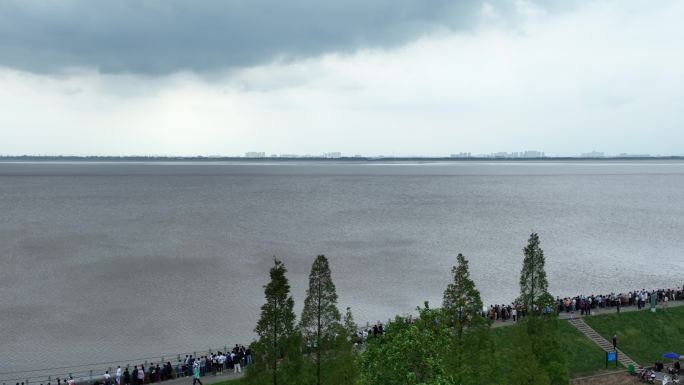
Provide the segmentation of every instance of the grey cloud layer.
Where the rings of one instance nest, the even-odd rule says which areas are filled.
[[[49,73],[72,67],[91,67],[103,72],[124,72],[161,74],[182,70],[201,72],[254,65],[277,59],[288,60],[317,55],[328,52],[350,52],[361,47],[382,47],[398,45],[438,28],[459,29],[468,28],[484,3],[479,0],[348,0],[340,1],[298,0],[281,1],[273,0],[186,1],[176,0],[145,1],[135,0],[107,1],[78,0],[66,1],[0,0],[0,65],[34,72]]]

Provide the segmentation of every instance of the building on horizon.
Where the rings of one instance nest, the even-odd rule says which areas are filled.
[[[246,152],[245,154],[245,158],[266,158],[266,153],[264,152]]]
[[[648,158],[653,156],[650,154],[633,154],[625,153],[621,153],[617,155],[617,157],[632,158]]]
[[[587,153],[582,153],[581,156],[583,158],[601,158],[605,157],[605,153],[596,151],[592,151]]]
[[[543,158],[545,157],[545,153],[540,151],[528,150],[529,151],[525,151],[522,155],[522,157],[527,158]]]
[[[342,153],[340,152],[329,152],[325,154],[325,158],[328,158],[337,159],[342,157]]]
[[[513,152],[495,152],[487,154],[476,154],[475,157],[480,158],[506,159],[511,159],[532,158],[530,159],[539,158],[545,158],[545,152],[539,151],[527,150],[529,151]],[[458,158],[463,156],[461,155],[466,154],[470,157],[470,153],[461,153],[459,154],[452,154],[451,158],[452,157]]]
[[[459,152],[461,153],[450,154],[450,158],[459,158],[457,159],[471,158],[471,153],[469,152]]]

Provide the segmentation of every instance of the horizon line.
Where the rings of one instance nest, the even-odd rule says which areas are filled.
[[[335,161],[366,161],[389,160],[428,160],[451,161],[478,161],[482,160],[495,161],[506,160],[510,161],[559,160],[651,160],[666,159],[673,160],[684,159],[684,155],[641,155],[637,154],[631,155],[622,155],[589,157],[585,156],[553,156],[531,157],[483,156],[393,156],[389,155],[367,156],[341,156],[337,157],[315,156],[268,156],[258,157],[218,155],[207,156],[203,155],[185,156],[163,155],[0,155],[0,160],[131,160],[219,160],[252,161],[277,161],[300,160]]]

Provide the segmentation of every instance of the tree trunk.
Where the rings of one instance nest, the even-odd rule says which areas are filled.
[[[274,315],[275,319],[274,320],[274,330],[273,334],[274,334],[273,342],[274,346],[273,369],[273,385],[277,385],[277,364],[278,356],[277,329],[278,324],[277,307],[277,302],[276,300]]]
[[[534,315],[534,306],[535,298],[534,289],[535,285],[534,274],[535,267],[534,254],[531,259],[532,259],[531,268],[531,285],[530,306],[532,308],[527,310],[532,314],[529,315]]]
[[[321,327],[322,329],[321,320],[321,311],[322,313],[321,304],[321,282],[319,276],[318,283],[318,287],[317,310],[317,359],[317,385],[321,385]]]

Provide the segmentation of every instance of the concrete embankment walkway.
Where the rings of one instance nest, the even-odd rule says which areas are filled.
[[[224,370],[224,374],[220,375],[206,375],[200,378],[203,385],[209,385],[225,381],[237,379],[243,377],[245,369],[247,368],[243,368],[243,373],[239,373],[235,374],[232,370]],[[171,380],[168,380],[158,384],[162,385],[192,385],[193,379],[192,375]]]

